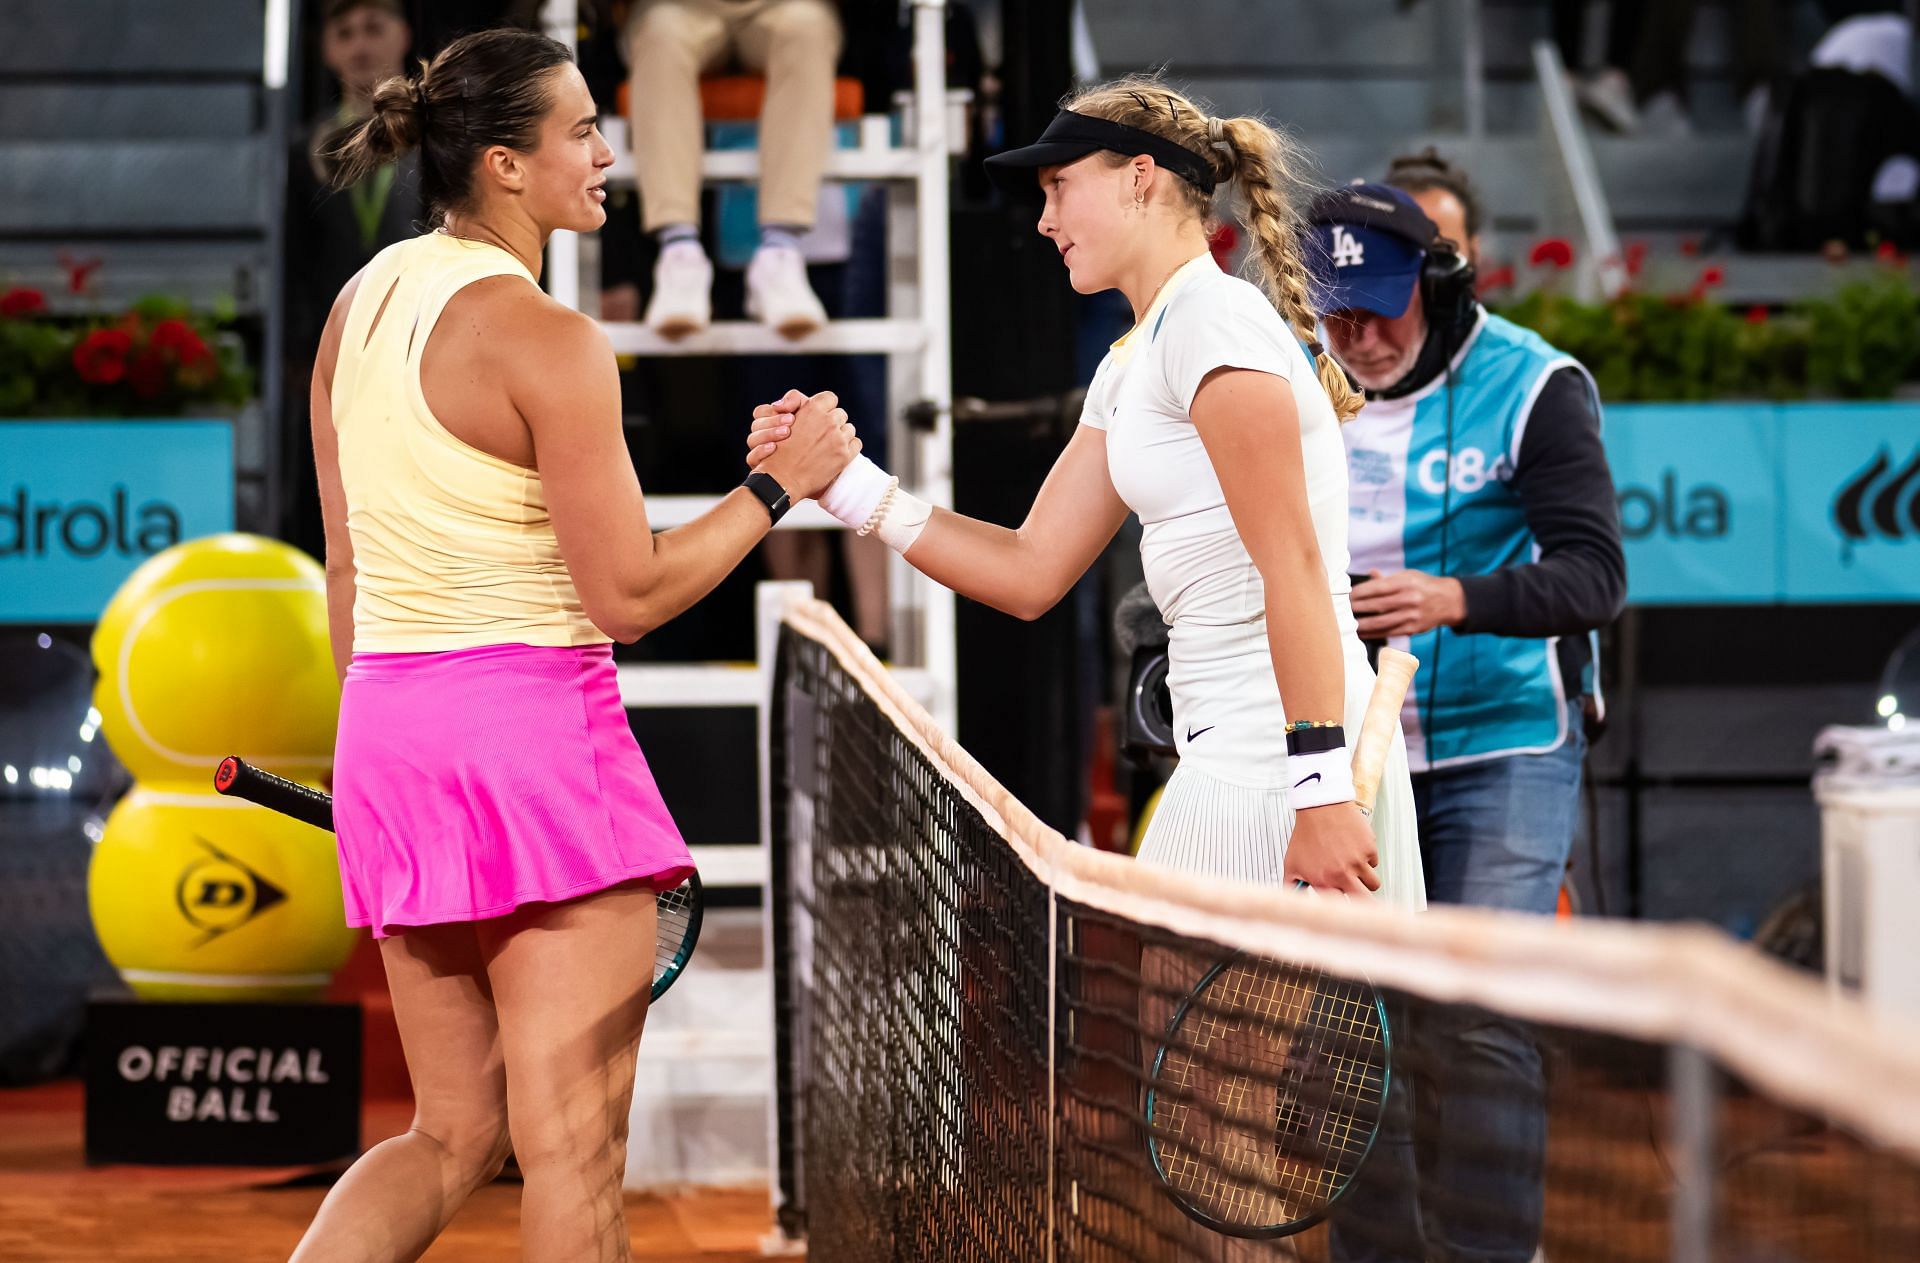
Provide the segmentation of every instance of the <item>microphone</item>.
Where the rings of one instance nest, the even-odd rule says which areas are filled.
[[[1142,582],[1129,590],[1118,603],[1113,618],[1113,634],[1122,655],[1130,658],[1140,647],[1164,649],[1168,643],[1169,628],[1148,590],[1146,583]]]

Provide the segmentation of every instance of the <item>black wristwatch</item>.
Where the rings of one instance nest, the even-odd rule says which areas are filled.
[[[777,524],[791,507],[791,499],[785,488],[771,475],[756,471],[745,479],[743,486],[759,498],[769,512],[772,524]]]

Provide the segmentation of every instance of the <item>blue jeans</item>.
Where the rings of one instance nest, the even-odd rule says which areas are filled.
[[[1388,1003],[1395,1044],[1394,1074],[1381,1130],[1359,1178],[1337,1205],[1331,1234],[1332,1256],[1343,1263],[1529,1263],[1539,1243],[1543,1218],[1547,1117],[1541,1054],[1526,1026],[1473,1008],[1396,998]],[[1576,823],[1585,743],[1578,703],[1569,706],[1569,737],[1560,748],[1544,754],[1511,756],[1413,776],[1428,900],[1549,915],[1555,910]]]

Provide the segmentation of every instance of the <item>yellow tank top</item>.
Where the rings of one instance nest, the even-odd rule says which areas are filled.
[[[491,245],[432,232],[383,250],[367,267],[348,311],[330,397],[355,568],[354,647],[357,652],[435,652],[499,644],[562,646],[605,643],[611,639],[589,621],[558,546],[538,472],[467,445],[442,426],[429,409],[420,384],[420,357],[447,301],[468,284],[495,275],[531,276],[515,257]]]

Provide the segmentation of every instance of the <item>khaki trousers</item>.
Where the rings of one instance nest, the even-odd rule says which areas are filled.
[[[809,227],[814,223],[819,188],[833,138],[834,76],[843,37],[837,12],[830,0],[642,0],[630,14],[623,36],[632,80],[630,95],[632,144],[648,232],[676,223],[698,224],[704,140],[699,93],[699,75],[726,64],[730,54],[768,80],[759,136],[760,162],[759,217],[762,224]]]

